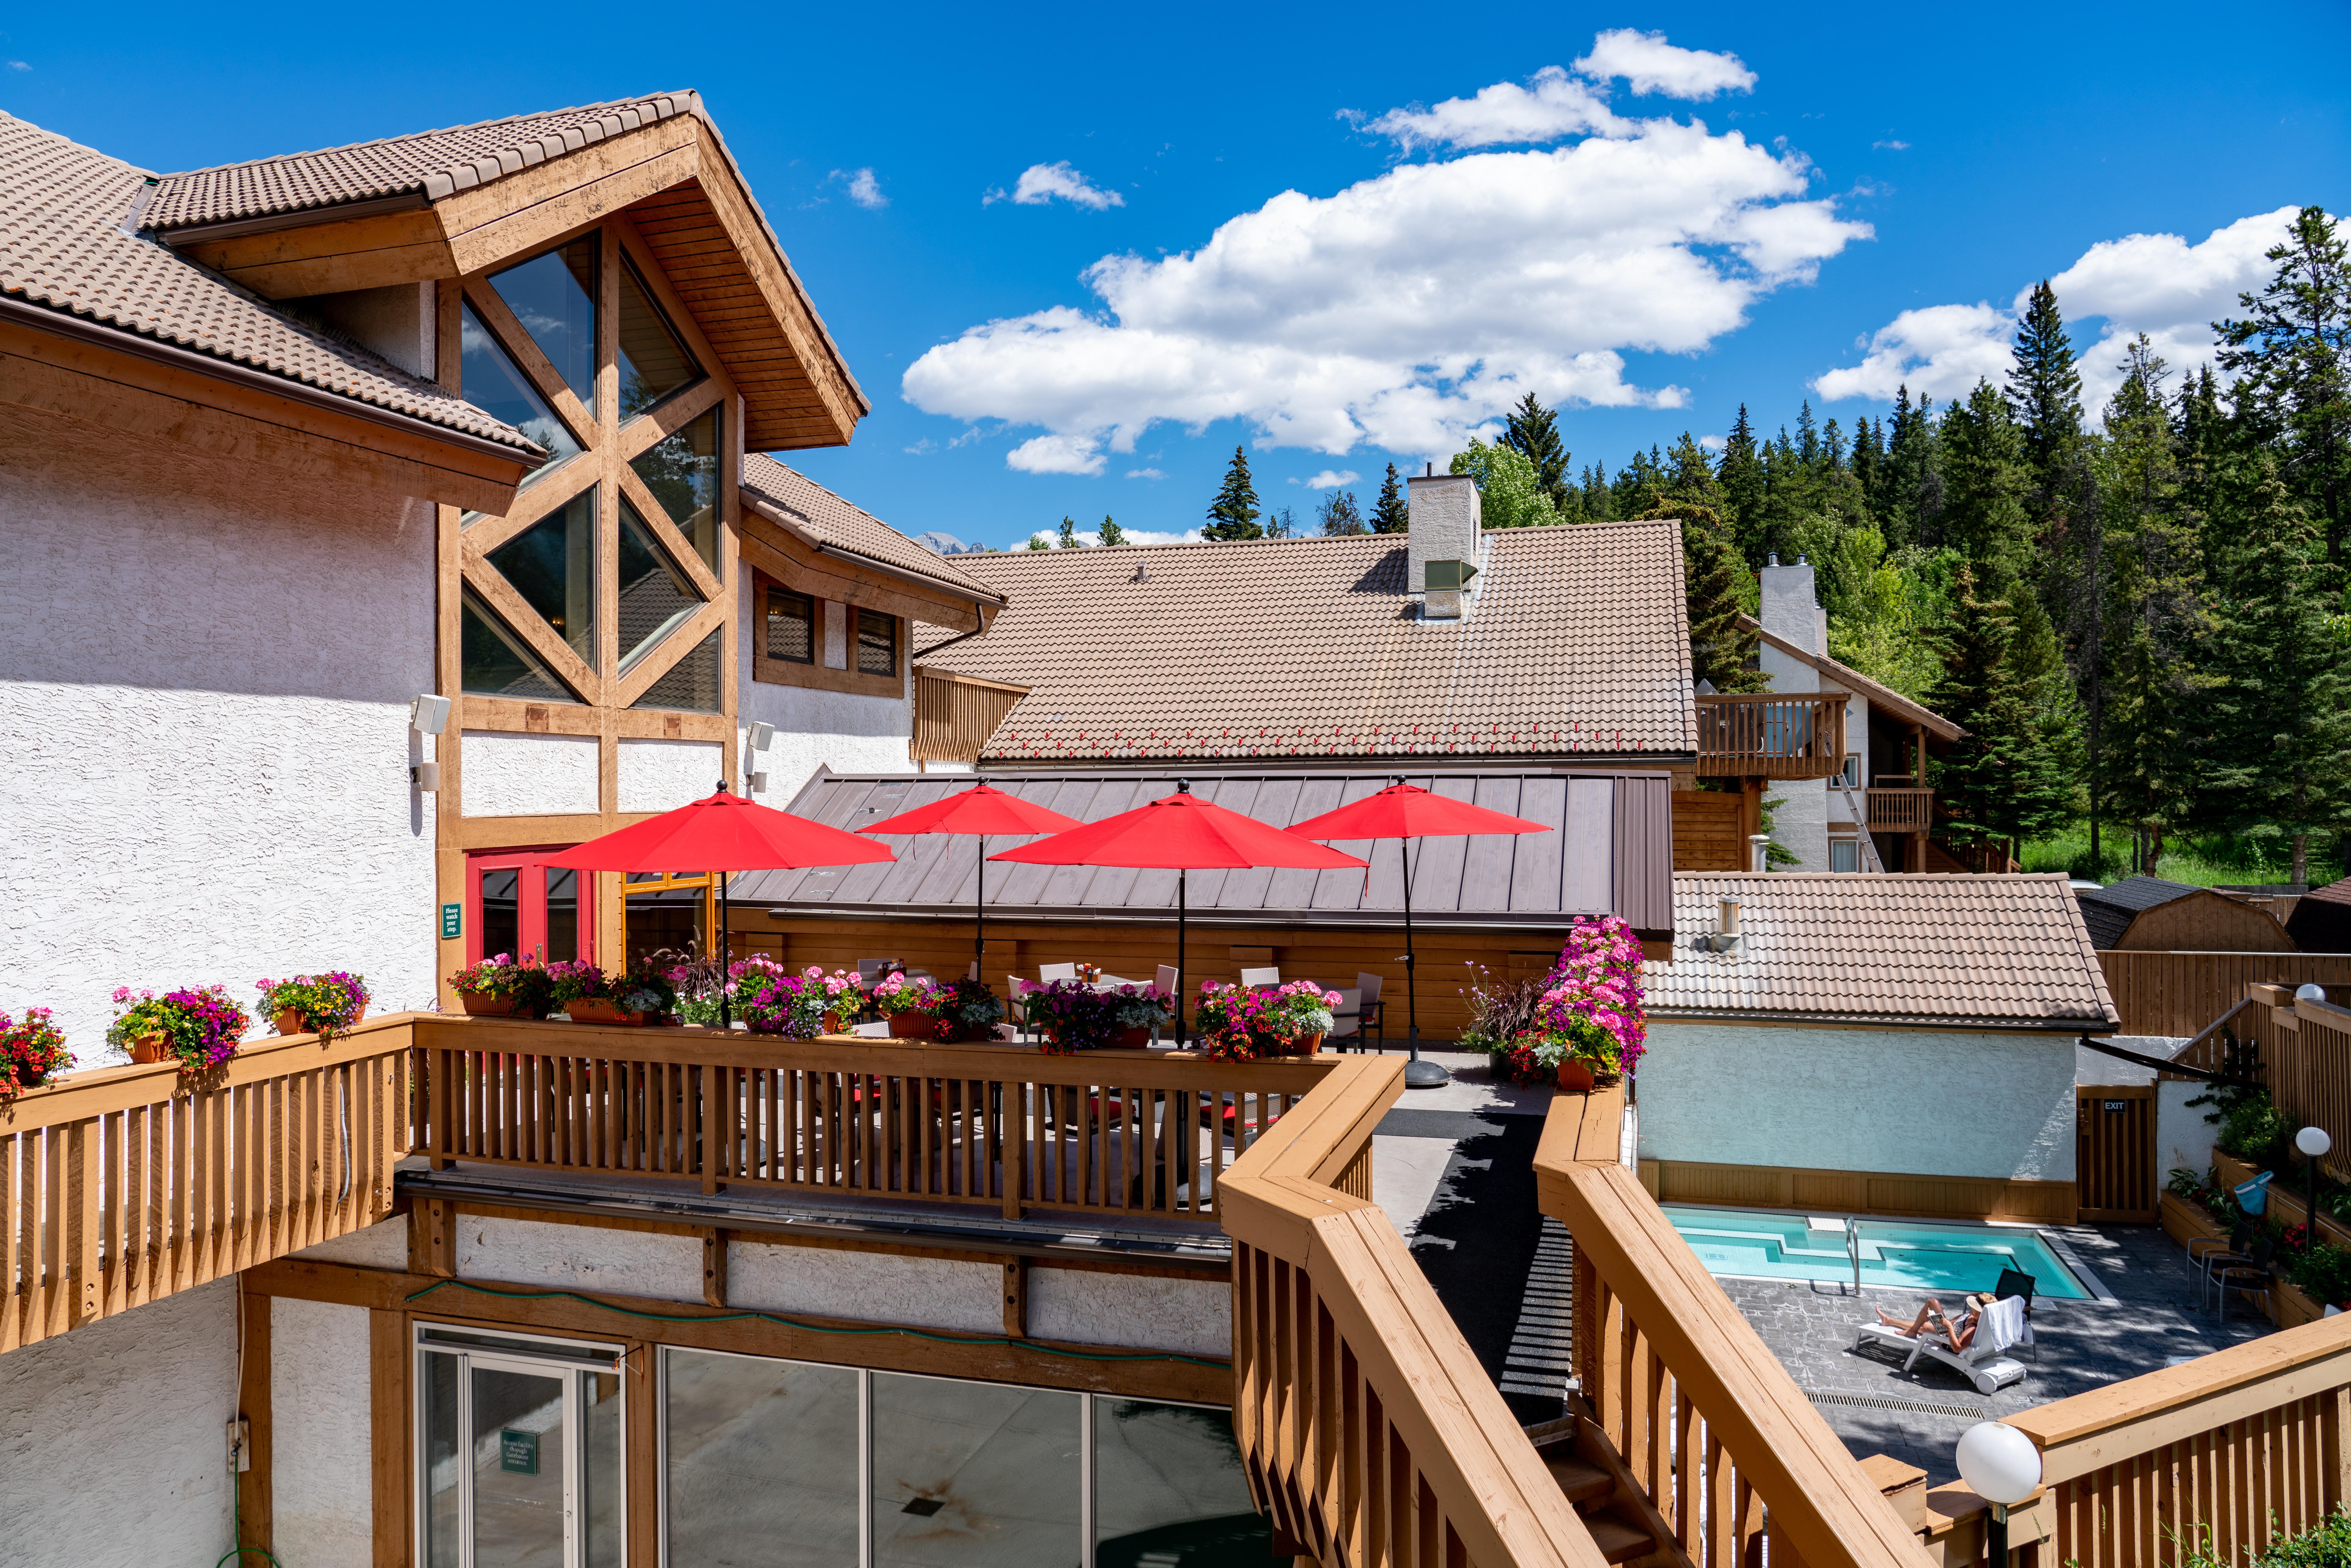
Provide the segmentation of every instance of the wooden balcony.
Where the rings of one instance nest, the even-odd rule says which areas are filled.
[[[1922,833],[1931,831],[1934,820],[1934,790],[1911,788],[1873,788],[1865,790],[1865,812],[1869,831],[1902,833]]]
[[[1846,697],[1842,694],[1821,695],[1758,694],[1702,695],[1696,698],[1698,738],[1697,772],[1699,776],[1795,779],[1826,778],[1840,773],[1844,766]]]

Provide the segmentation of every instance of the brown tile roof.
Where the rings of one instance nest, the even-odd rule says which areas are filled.
[[[966,555],[957,565],[1011,600],[988,633],[938,654],[935,663],[960,673],[1030,686],[980,753],[994,762],[1202,758],[1688,756],[1696,747],[1679,528],[1668,521],[1490,530],[1473,612],[1458,622],[1422,621],[1405,590],[1405,540],[1400,536],[1366,536]]]
[[[817,544],[825,545],[956,590],[996,601],[1000,591],[965,573],[942,557],[917,544],[893,528],[793,469],[763,454],[746,453],[739,484],[747,501]]]
[[[143,221],[157,231],[228,222],[412,193],[428,202],[489,182],[639,126],[699,110],[698,96],[690,91],[653,95],[366,141],[338,148],[287,154],[162,176]]]
[[[149,182],[145,172],[0,112],[0,296],[255,369],[429,423],[536,454],[527,436],[461,400],[358,347],[302,324],[152,240],[125,231],[124,225]]]
[[[2112,1032],[2120,1021],[2066,877],[2056,875],[1676,874],[1674,960],[1644,968],[1646,1004],[1652,1018],[1739,1017]],[[1693,938],[1719,930],[1718,900],[1739,898],[1743,938],[1735,954],[1698,950]]]

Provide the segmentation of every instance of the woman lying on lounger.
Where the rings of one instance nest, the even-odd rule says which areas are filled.
[[[1941,1333],[1954,1352],[1963,1351],[1972,1341],[1980,1322],[1974,1298],[1970,1296],[1969,1309],[1956,1323],[1949,1321],[1938,1299],[1929,1298],[1922,1305],[1915,1318],[1907,1323],[1878,1308],[1877,1314],[1883,1324],[1914,1339],[1930,1333]]]

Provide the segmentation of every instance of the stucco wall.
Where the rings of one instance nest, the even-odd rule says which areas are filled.
[[[689,1301],[702,1300],[702,1250],[698,1238],[465,1214],[456,1224],[455,1269],[457,1278],[503,1281],[574,1290]]]
[[[84,1067],[119,1059],[103,1046],[112,989],[220,982],[248,1002],[256,978],[338,967],[365,974],[380,1011],[428,1003],[434,993],[434,836],[428,800],[410,787],[408,764],[424,753],[407,724],[409,699],[434,685],[434,517],[425,503],[314,486],[289,476],[173,451],[142,450],[116,432],[15,407],[0,424],[0,531],[9,554],[0,588],[0,797],[9,853],[0,860],[0,1010],[50,1006]]]
[[[919,1325],[975,1333],[1000,1333],[1003,1321],[1001,1269],[993,1264],[735,1239],[729,1245],[727,1299],[732,1305],[751,1309]]]
[[[210,1563],[232,1543],[233,1493],[227,1469],[227,1425],[236,1411],[236,1282],[222,1279],[0,1356],[0,1563],[31,1565],[105,1564],[171,1565]]]
[[[1027,1322],[1029,1333],[1040,1339],[1168,1350],[1183,1354],[1218,1356],[1230,1355],[1230,1285],[1216,1281],[1040,1267],[1030,1272]]]
[[[768,788],[753,794],[760,803],[785,809],[820,764],[836,772],[914,772],[909,754],[913,710],[911,693],[894,698],[831,692],[755,680],[752,668],[752,635],[738,636],[738,718],[745,727],[756,721],[772,725],[776,732],[767,751],[750,755],[747,770],[765,769]],[[741,590],[741,625],[752,626],[751,574],[746,570]]]
[[[2069,1181],[2074,1177],[2074,1045],[2067,1037],[1902,1030],[1823,1030],[1652,1020],[1638,1087],[1642,1158],[1771,1166]]]
[[[711,795],[721,781],[725,762],[725,749],[719,742],[623,737],[617,743],[616,777],[619,811],[665,811]]]
[[[465,731],[462,739],[461,803],[464,816],[477,817],[598,812],[599,809],[599,739],[593,736]]]
[[[277,1298],[267,1301],[271,1312],[272,1503],[275,1553],[287,1568],[314,1564],[362,1564],[372,1560],[370,1313],[361,1307]]]

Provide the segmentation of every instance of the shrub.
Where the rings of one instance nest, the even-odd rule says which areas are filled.
[[[2351,1308],[2351,1250],[2324,1243],[2288,1259],[2282,1268],[2287,1280],[2320,1303]]]
[[[2336,1512],[2324,1522],[2298,1535],[2287,1538],[2276,1530],[2273,1513],[2269,1543],[2258,1552],[2249,1550],[2245,1553],[2243,1568],[2344,1568],[2351,1563],[2351,1508],[2340,1504]],[[2195,1551],[2182,1556],[2181,1568],[2238,1568],[2238,1564],[2220,1562],[2213,1553],[2210,1529],[2199,1525],[2195,1531]]]
[[[665,964],[656,957],[648,956],[631,961],[621,978],[611,986],[611,994],[616,1005],[624,1010],[664,1015],[674,1014],[678,1009],[677,993]]]

